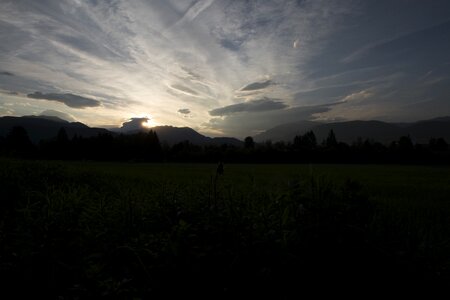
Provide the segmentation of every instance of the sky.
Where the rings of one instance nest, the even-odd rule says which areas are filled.
[[[207,135],[243,137],[253,135],[278,125],[304,120],[313,120],[330,122],[349,120],[378,120],[394,122],[407,122],[450,115],[450,0],[298,0],[294,1],[248,0],[27,0],[0,0],[0,116],[56,115],[71,121],[79,121],[93,127],[118,126],[133,118],[148,118],[147,126],[164,125],[187,126]]]

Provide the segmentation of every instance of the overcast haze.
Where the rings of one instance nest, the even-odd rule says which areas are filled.
[[[373,1],[284,1],[170,0],[152,1],[50,0],[8,1],[0,0],[0,115],[38,115],[45,111],[94,126],[118,125],[132,118],[147,117],[150,125],[188,126],[208,135],[248,136],[283,123],[305,120],[365,120],[372,119],[403,122],[450,115],[450,1],[389,0]]]

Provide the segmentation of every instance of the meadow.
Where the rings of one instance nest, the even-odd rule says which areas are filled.
[[[112,298],[137,299],[157,295],[171,296],[192,293],[209,295],[215,298],[232,298],[243,293],[286,296],[298,293],[298,287],[319,282],[344,282],[354,284],[413,282],[445,283],[450,277],[450,167],[433,166],[383,165],[289,165],[225,164],[224,175],[216,175],[216,164],[161,164],[0,160],[0,270],[4,285],[20,293],[42,294],[65,299],[88,298]]]

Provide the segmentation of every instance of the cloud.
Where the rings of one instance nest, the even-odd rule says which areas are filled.
[[[220,40],[220,43],[223,47],[232,51],[239,51],[242,43],[243,43],[243,41],[227,39],[225,38]]]
[[[243,103],[235,104],[219,108],[209,111],[210,116],[223,116],[230,115],[241,112],[258,112],[274,110],[280,110],[288,107],[287,105],[277,99],[264,98],[264,99],[248,101]]]
[[[15,91],[6,90],[0,89],[0,93],[2,94],[9,95],[19,95],[19,93]]]
[[[182,85],[180,84],[173,84],[169,86],[171,89],[176,91],[177,92],[181,92],[185,94],[196,96],[198,95],[198,92],[197,92],[190,88]]]
[[[241,88],[239,91],[245,92],[246,91],[251,91],[260,90],[265,88],[271,85],[275,85],[274,84],[271,80],[267,80],[265,81],[259,82],[255,82],[247,85]]]
[[[131,116],[140,111],[154,110],[158,122],[181,126],[195,121],[185,118],[179,118],[178,109],[187,105],[196,112],[195,122],[205,122],[209,119],[208,111],[218,107],[224,107],[234,104],[237,97],[245,96],[247,101],[256,98],[249,93],[263,93],[268,99],[288,99],[291,84],[297,86],[302,76],[284,75],[288,72],[294,74],[309,52],[318,51],[310,48],[312,37],[322,38],[331,26],[322,26],[322,22],[332,23],[344,5],[339,4],[335,10],[333,5],[322,2],[316,5],[311,2],[299,5],[294,1],[283,1],[283,5],[275,1],[254,2],[250,1],[177,1],[157,0],[151,1],[64,1],[56,3],[49,1],[35,2],[31,5],[25,1],[12,1],[0,11],[0,30],[5,29],[6,35],[0,35],[0,64],[3,69],[20,75],[9,79],[4,76],[0,88],[26,93],[33,91],[71,91],[75,94],[86,95],[102,101],[99,111],[104,119],[117,120],[119,114]],[[302,41],[302,51],[293,51],[292,42],[300,36]],[[98,116],[76,115],[80,120],[98,122]],[[271,78],[271,81],[250,82],[255,78]],[[322,13],[325,7],[328,12],[326,16]],[[273,81],[277,83],[276,88],[272,88]],[[281,80],[283,75],[289,82]]]
[[[449,45],[449,41],[442,38],[450,33],[450,20],[444,22],[440,23],[421,29],[406,33],[402,35],[389,38],[385,38],[374,42],[373,41],[352,52],[347,56],[340,60],[344,63],[355,63],[359,60],[363,59],[366,61],[380,63],[381,61],[394,62],[402,61],[408,59],[415,60],[429,54],[432,50],[437,57],[429,57],[427,61],[439,60],[441,55],[448,57],[443,52]],[[438,42],[443,49],[436,51],[435,46]]]
[[[341,101],[346,97],[350,95],[358,92],[364,89],[368,89],[372,86],[372,82],[359,82],[355,81],[348,84],[340,85],[323,86],[308,90],[300,91],[296,92],[293,96],[294,99],[310,105],[317,104],[328,103],[332,102]]]
[[[221,114],[237,110],[247,111],[259,106],[250,101],[263,98],[281,99],[279,104],[264,103],[259,108],[288,104],[292,107],[312,106],[341,100],[350,95],[369,88],[390,74],[405,74],[404,78],[391,81],[393,87],[362,101],[350,101],[354,106],[369,102],[389,103],[397,107],[429,98],[438,98],[439,112],[449,112],[448,88],[431,75],[427,79],[434,85],[421,92],[422,84],[416,77],[438,67],[443,68],[439,77],[448,76],[450,56],[448,13],[450,6],[447,0],[435,0],[439,4],[432,5],[425,1],[340,1],[318,0],[223,1],[201,0],[180,1],[174,0],[130,1],[32,1],[8,1],[0,10],[0,90],[17,91],[20,95],[14,96],[15,112],[25,110],[17,104],[33,102],[25,95],[34,91],[53,93],[68,91],[91,98],[88,106],[99,106],[97,115],[80,111],[75,116],[86,124],[116,123],[125,116],[134,116],[141,111],[151,111],[158,123],[179,126],[198,126],[211,118],[209,110]],[[290,107],[276,110],[259,110],[251,115],[253,119],[263,118],[270,124],[272,113],[291,112]],[[242,128],[248,128],[244,114],[232,113],[219,118],[226,131],[232,125],[227,122],[241,114]],[[32,103],[24,114],[56,107],[55,102]],[[178,108],[187,107],[196,112],[195,118],[180,118]],[[336,117],[346,112],[340,107],[327,113]],[[387,10],[404,12],[401,17],[385,14]],[[72,103],[57,97],[48,101]],[[33,93],[35,99],[44,99],[42,94]],[[381,20],[385,27],[374,24]]]
[[[332,103],[324,105],[300,106],[287,108],[287,109],[256,112],[248,112],[244,114],[232,114],[220,117],[210,119],[209,122],[202,124],[204,128],[218,133],[227,136],[243,137],[256,134],[282,124],[291,123],[306,120],[315,120],[317,114],[327,112],[334,107],[343,104],[339,103]]]
[[[352,101],[363,100],[373,96],[373,93],[367,90],[363,90],[361,91],[352,93],[344,97],[341,101],[343,102]]]
[[[64,94],[60,94],[54,93],[44,94],[40,92],[35,92],[27,95],[28,98],[39,99],[61,102],[70,107],[75,108],[97,107],[101,105],[101,102],[97,100],[76,95],[68,93]]]
[[[69,122],[76,122],[76,120],[72,115],[62,112],[54,110],[46,110],[41,113],[40,112],[40,116],[50,116],[57,117],[63,120],[65,120]]]
[[[201,13],[210,6],[216,0],[199,0],[187,10],[185,14],[181,17],[173,27],[177,26],[181,26],[183,24],[187,22],[191,22]]]
[[[185,109],[180,109],[179,108],[178,113],[182,114],[187,115],[191,113],[190,109],[184,108]]]
[[[144,128],[142,124],[148,122],[150,119],[146,117],[141,117],[143,118],[132,118],[128,121],[123,123],[121,129],[120,127],[120,131],[124,132],[131,131],[140,130]]]
[[[184,118],[189,119],[193,118],[194,116],[191,111],[191,110],[187,108],[182,108],[184,109],[180,109],[179,108],[178,113],[181,114]]]
[[[9,76],[15,76],[13,73],[5,71],[0,71],[0,75]]]
[[[8,107],[3,106],[0,102],[0,114],[1,116],[14,115],[15,111],[12,109]]]

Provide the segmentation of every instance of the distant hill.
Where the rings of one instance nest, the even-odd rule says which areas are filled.
[[[155,131],[161,143],[166,143],[170,146],[181,142],[188,141],[193,144],[198,145],[215,145],[219,146],[225,144],[236,146],[242,146],[243,142],[235,138],[231,137],[217,137],[213,138],[205,136],[199,133],[193,129],[188,127],[177,127],[165,125],[166,126],[157,126],[150,128],[141,127],[140,129],[136,129],[125,131],[121,128],[111,129],[113,131],[118,133],[127,134],[132,134],[140,132],[145,132],[149,130]]]
[[[303,134],[307,131],[312,130],[315,134],[319,142],[325,139],[332,128],[338,140],[348,143],[352,143],[359,138],[367,139],[372,139],[386,144],[396,140],[401,136],[409,135],[415,143],[427,143],[432,138],[437,138],[442,137],[450,142],[450,117],[442,117],[429,120],[425,120],[412,123],[390,123],[378,121],[350,121],[330,123],[319,123],[308,121],[299,122],[280,125],[264,132],[254,137],[255,141],[262,142],[267,140],[278,141],[292,141],[296,135]]]
[[[40,115],[38,116],[32,115],[28,116],[21,117],[23,118],[29,118],[40,119],[44,119],[53,121],[63,123],[69,123],[68,121],[60,118],[56,116],[52,116]]]
[[[356,141],[359,137],[372,139],[382,143],[389,143],[397,139],[401,136],[406,134],[403,128],[393,124],[377,121],[350,121],[346,122],[341,122],[324,124],[311,128],[316,135],[318,141],[321,141],[325,139],[332,128],[338,140],[348,143]]]
[[[65,129],[70,139],[76,134],[83,137],[89,137],[98,135],[99,133],[124,134],[131,134],[143,131],[147,131],[150,129],[142,128],[137,130],[123,131],[116,129],[92,128],[80,122],[69,122],[53,116],[30,116],[16,117],[6,116],[0,118],[0,136],[6,136],[13,126],[21,126],[25,128],[31,140],[35,143],[44,140],[54,138],[62,126]],[[188,140],[191,144],[202,145],[220,145],[225,144],[237,146],[243,145],[243,142],[235,138],[229,137],[219,137],[215,138],[207,137],[188,127],[158,126],[152,128],[157,134],[162,143],[166,142],[167,144],[171,145]]]
[[[157,133],[158,137],[161,142],[165,142],[171,145],[187,140],[192,143],[201,145],[206,142],[207,138],[196,131],[188,127],[159,126],[157,126],[150,129]]]
[[[301,122],[289,123],[280,125],[270,129],[253,137],[256,142],[262,142],[270,140],[274,142],[281,141],[288,141],[293,139],[296,135],[303,134],[312,128],[316,126],[322,124],[318,122],[308,121],[299,121]]]
[[[32,116],[16,117],[6,116],[4,117],[0,117],[0,136],[6,136],[13,126],[21,126],[25,128],[30,138],[30,140],[36,143],[42,140],[54,138],[57,134],[61,127],[65,128],[67,133],[70,138],[76,134],[80,136],[87,137],[95,136],[101,133],[108,133],[108,130],[101,128],[91,128],[80,122],[69,122],[56,117],[38,116]]]
[[[213,138],[208,138],[210,139],[206,144],[214,145],[219,146],[224,144],[231,145],[239,147],[244,145],[244,142],[238,139],[231,137],[215,137]]]
[[[331,129],[335,132],[337,139],[350,144],[359,138],[375,140],[387,144],[398,139],[401,135],[409,135],[415,143],[428,143],[431,138],[437,138],[442,137],[450,143],[450,116],[410,123],[390,123],[378,121],[351,121],[328,123],[305,121],[279,125],[253,137],[256,142],[273,141],[293,141],[295,136],[312,130],[315,134],[319,143],[325,139]],[[83,137],[95,136],[100,133],[123,134],[130,134],[150,129],[144,128],[124,131],[120,128],[113,129],[93,128],[79,122],[69,122],[53,116],[32,116],[16,117],[6,116],[0,118],[0,136],[6,136],[13,126],[21,126],[26,129],[31,140],[36,143],[43,139],[49,139],[54,138],[61,127],[65,129],[70,138],[76,134]],[[220,145],[225,144],[237,146],[242,146],[244,142],[232,137],[219,137],[213,138],[205,136],[188,127],[158,126],[152,128],[157,134],[161,142],[171,145],[185,141],[199,145]]]
[[[424,143],[428,142],[430,138],[435,138],[442,137],[448,142],[450,142],[450,117],[446,117],[448,118],[443,118],[435,119],[427,121],[422,121],[412,124],[406,128],[407,133],[410,134],[411,138],[415,141],[420,143]]]
[[[427,120],[418,121],[417,123],[426,122],[434,121],[439,122],[450,122],[450,116],[443,116],[445,117],[440,117]]]
[[[166,142],[167,144],[171,145],[182,142],[188,140],[190,143],[200,145],[219,145],[226,144],[230,145],[239,146],[243,145],[243,142],[235,138],[227,137],[219,137],[215,138],[207,137],[199,133],[193,129],[188,127],[159,126],[157,126],[150,129],[153,130],[157,133],[159,139],[162,143]]]

